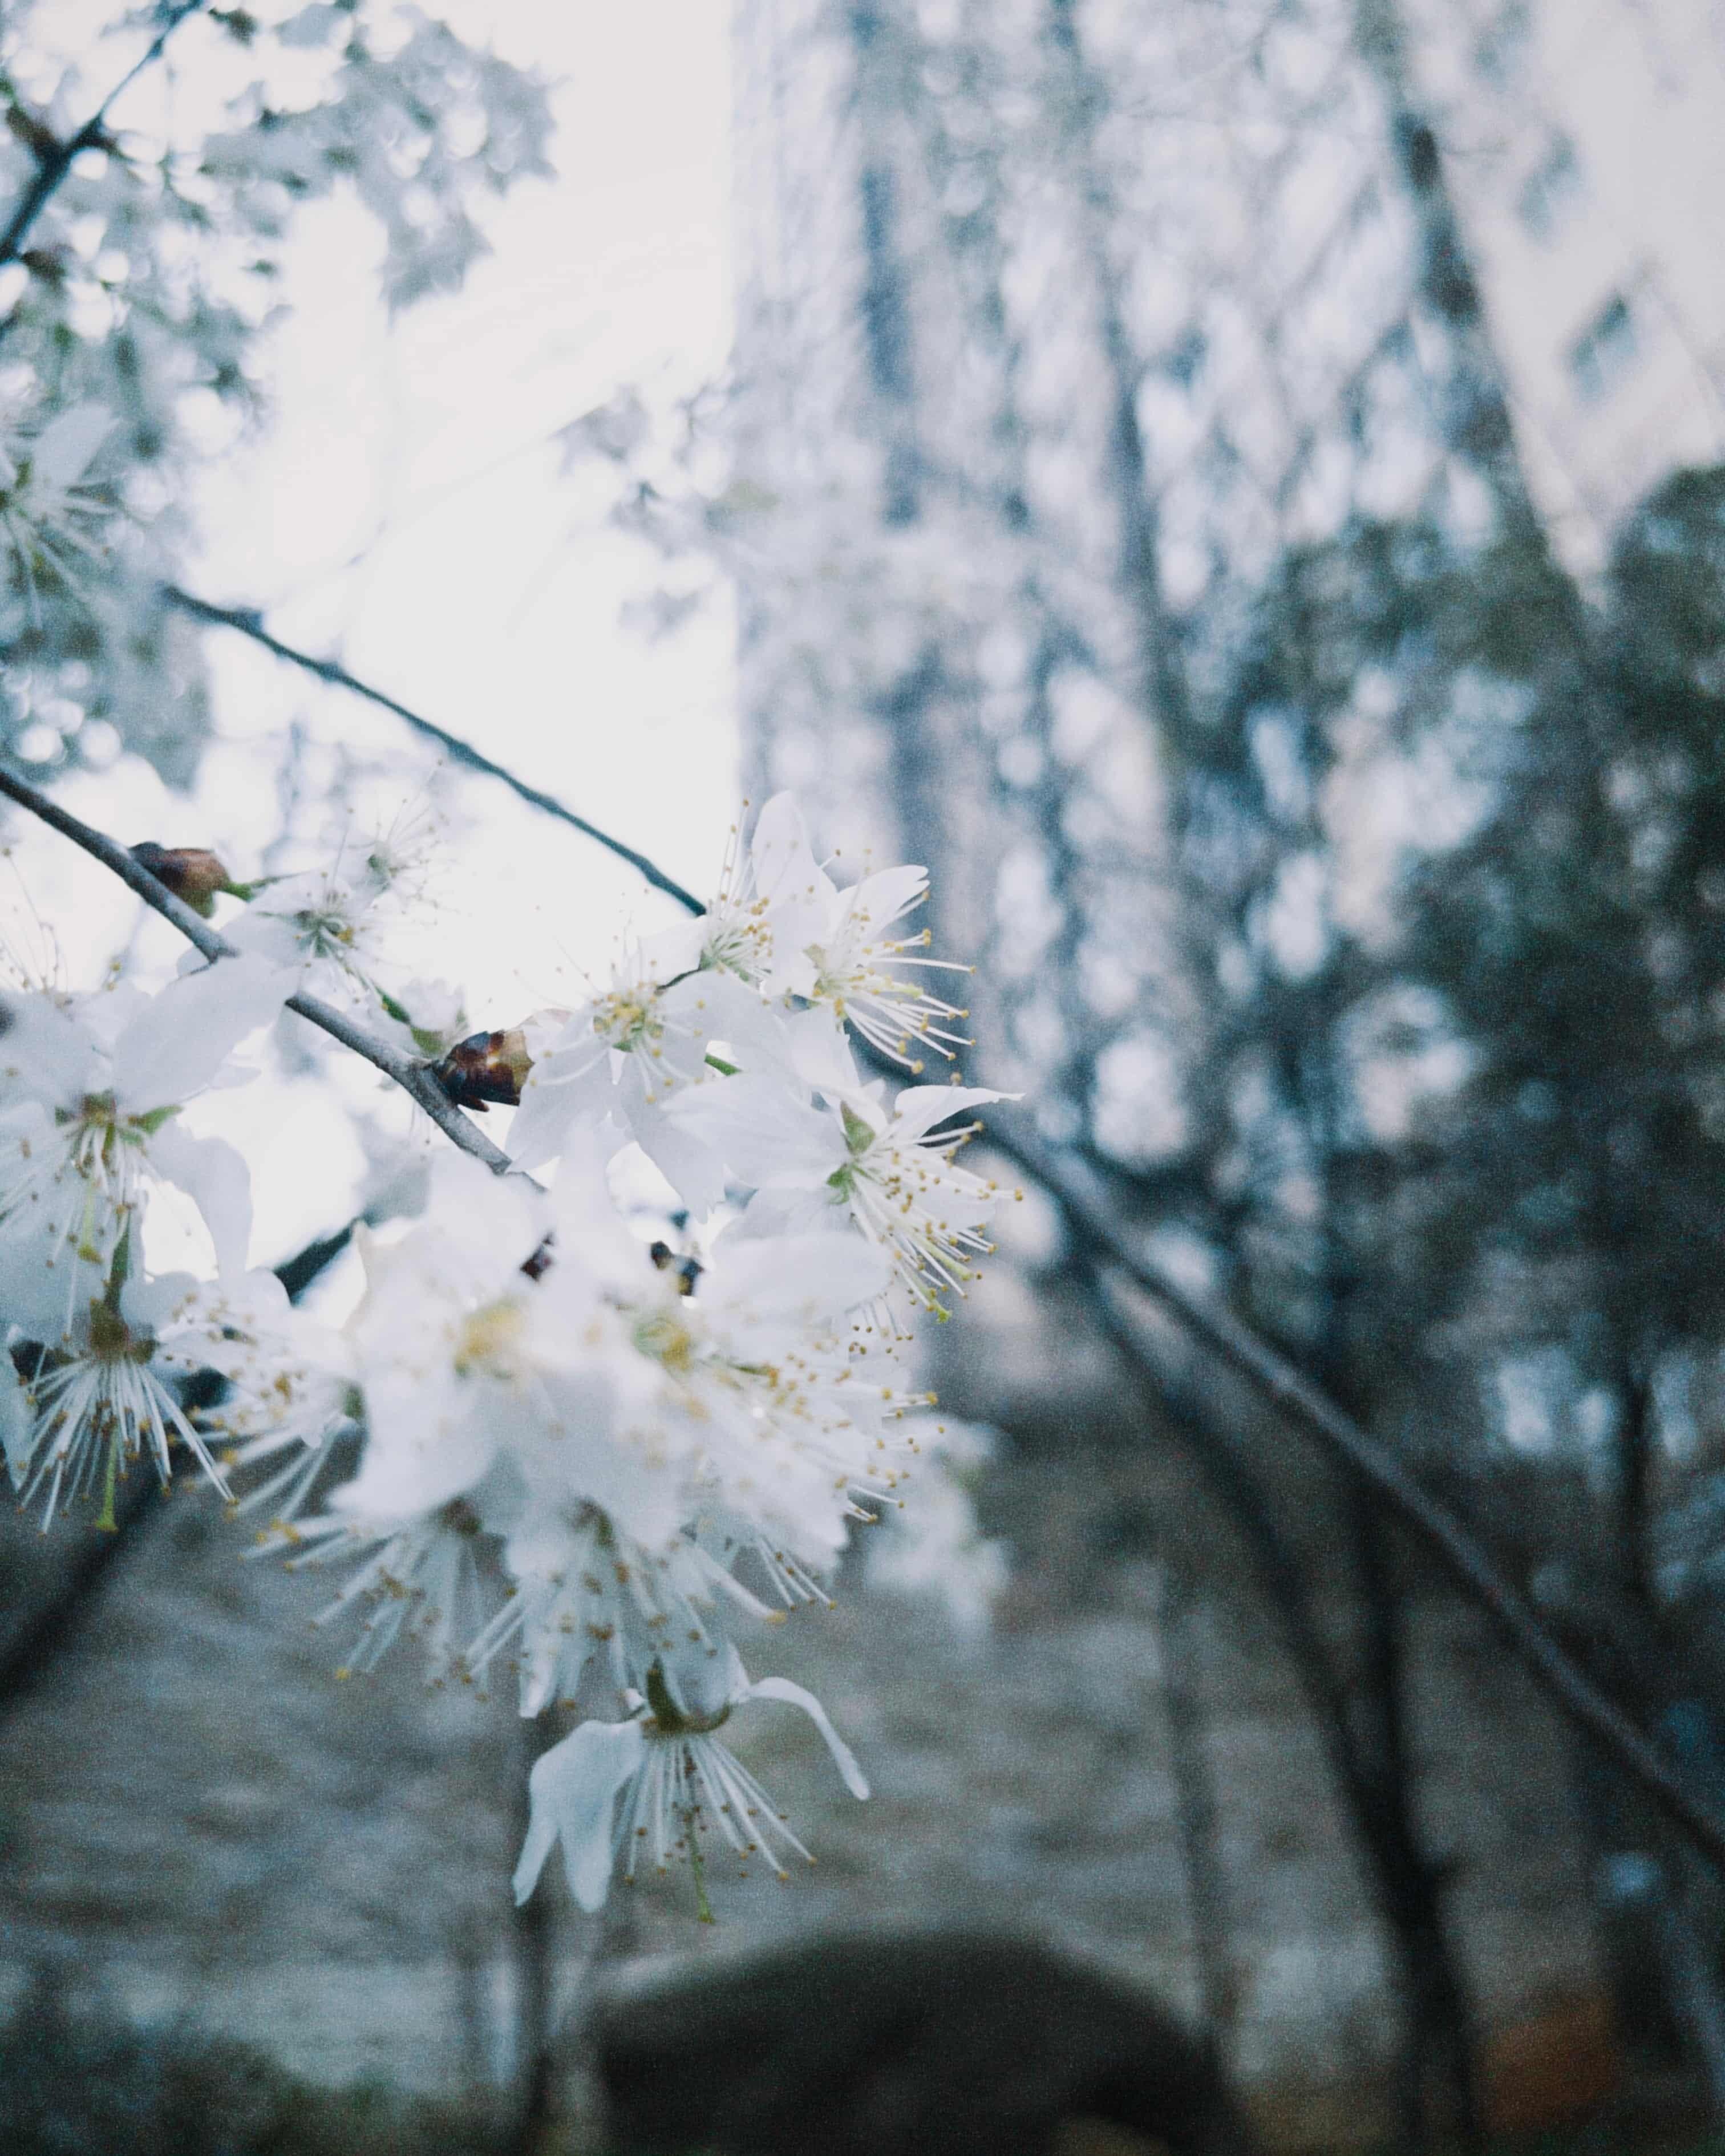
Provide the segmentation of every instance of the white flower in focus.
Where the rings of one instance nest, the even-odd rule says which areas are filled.
[[[711,1703],[680,1707],[673,1699],[662,1668],[655,1665],[633,1719],[619,1723],[585,1722],[536,1761],[530,1777],[530,1824],[513,1884],[518,1903],[531,1896],[554,1843],[561,1840],[568,1884],[577,1903],[591,1912],[603,1906],[618,1858],[632,1881],[644,1857],[662,1872],[677,1857],[691,1861],[702,1920],[712,1921],[704,1889],[702,1838],[716,1832],[743,1864],[759,1855],[781,1879],[787,1877],[784,1856],[813,1857],[763,1788],[716,1734],[737,1707],[759,1698],[798,1705],[814,1722],[853,1795],[865,1799],[869,1787],[855,1758],[814,1696],[782,1678],[749,1682],[733,1654],[725,1688]]]
[[[843,1044],[806,1029],[798,1034],[793,1060],[801,1078],[821,1093],[828,1106],[812,1103],[803,1085],[778,1071],[746,1072],[686,1097],[673,1106],[671,1118],[718,1152],[737,1178],[757,1192],[743,1218],[744,1235],[787,1235],[852,1226],[888,1256],[898,1280],[920,1306],[944,1316],[946,1293],[964,1294],[977,1259],[993,1247],[982,1231],[1001,1199],[998,1184],[957,1165],[956,1152],[978,1127],[940,1129],[968,1108],[1014,1096],[985,1088],[927,1086],[902,1088],[889,1113],[880,1081],[865,1088]]]
[[[714,963],[729,964],[774,996],[792,996],[826,1006],[887,1058],[920,1072],[912,1044],[949,1059],[967,1038],[950,1027],[968,1014],[933,993],[916,976],[926,970],[968,973],[969,967],[927,957],[928,930],[906,936],[894,932],[927,898],[928,873],[922,867],[902,866],[879,871],[841,891],[814,859],[799,812],[788,794],[779,794],[763,807],[751,844],[752,899],[714,909]]]
[[[765,1052],[776,1047],[773,1015],[755,992],[731,972],[700,968],[701,923],[694,921],[651,941],[615,972],[610,990],[574,1012],[542,1045],[529,1026],[534,1055],[508,1141],[512,1161],[527,1170],[562,1152],[578,1130],[596,1133],[608,1117],[620,1140],[633,1137],[694,1212],[709,1212],[725,1194],[721,1165],[699,1140],[665,1119],[668,1102],[710,1076],[706,1059],[714,1043]]]
[[[195,1200],[208,1228],[224,1275],[243,1265],[250,1221],[249,1178],[243,1157],[220,1139],[191,1137],[175,1121],[181,1106],[213,1083],[238,1043],[274,1017],[291,989],[291,978],[256,957],[224,959],[177,979],[151,998],[123,988],[68,1003],[44,992],[8,999],[8,1025],[0,1044],[0,1319],[50,1345],[66,1333],[104,1287],[110,1259],[156,1178],[177,1184]]]
[[[735,828],[721,875],[720,893],[701,920],[701,966],[730,971],[752,985],[776,995],[806,962],[807,950],[824,935],[830,916],[830,886],[814,860],[798,811],[788,793],[769,800],[757,819],[747,852],[741,852]]]

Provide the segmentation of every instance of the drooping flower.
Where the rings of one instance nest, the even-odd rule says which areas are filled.
[[[561,1840],[569,1889],[579,1905],[590,1912],[602,1907],[619,1858],[625,1878],[633,1881],[644,1858],[662,1871],[678,1858],[691,1863],[701,1917],[712,1920],[705,1895],[703,1838],[716,1833],[743,1864],[757,1855],[783,1879],[789,1854],[813,1861],[809,1852],[764,1789],[716,1735],[736,1708],[757,1698],[795,1704],[814,1722],[852,1794],[865,1799],[870,1789],[855,1759],[814,1695],[783,1678],[750,1681],[733,1652],[718,1686],[710,1683],[686,1706],[674,1701],[664,1667],[655,1665],[630,1719],[619,1724],[587,1721],[536,1762],[530,1776],[530,1824],[513,1884],[518,1903],[531,1896],[553,1845]]]
[[[712,1612],[721,1594],[766,1613],[694,1537],[679,1534],[664,1551],[651,1551],[619,1532],[605,1512],[586,1498],[566,1496],[560,1503],[524,1506],[519,1523],[506,1545],[505,1561],[514,1584],[507,1601],[470,1643],[464,1659],[469,1673],[480,1679],[500,1654],[512,1657],[519,1674],[521,1712],[531,1717],[556,1702],[572,1704],[590,1664],[606,1669],[619,1696],[639,1688],[651,1664],[673,1650],[719,1656],[725,1637]]]

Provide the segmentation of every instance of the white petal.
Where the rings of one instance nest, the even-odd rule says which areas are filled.
[[[797,899],[810,894],[824,897],[831,890],[830,883],[815,862],[801,813],[792,793],[784,791],[773,797],[761,810],[751,839],[751,853],[757,894],[769,900]]]
[[[507,1147],[512,1163],[526,1172],[560,1153],[578,1123],[591,1130],[608,1111],[613,1091],[604,1043],[593,1041],[589,1034],[579,1065],[566,1076],[558,1073],[555,1060],[536,1065],[526,1083],[508,1134]]]
[[[714,1250],[712,1261],[701,1289],[701,1303],[727,1323],[819,1324],[884,1294],[892,1275],[890,1263],[878,1249],[858,1235],[819,1233],[774,1239],[721,1239]]]
[[[693,1133],[669,1121],[661,1109],[628,1101],[629,1130],[643,1152],[665,1178],[685,1208],[696,1216],[706,1215],[722,1202],[727,1184],[722,1155]]]
[[[662,1007],[674,1017],[685,1017],[698,1026],[706,1040],[721,1040],[751,1064],[783,1061],[786,1054],[782,1018],[752,986],[726,971],[709,969],[674,985],[661,998]]]
[[[802,1081],[833,1100],[865,1097],[865,1088],[842,1023],[826,1007],[817,1007],[786,1021],[785,1031],[789,1040],[793,1067]]]
[[[665,1116],[718,1152],[740,1182],[755,1189],[819,1188],[847,1160],[848,1149],[841,1124],[832,1113],[814,1108],[806,1099],[776,1077],[745,1072],[685,1090],[666,1103]]]
[[[130,1113],[182,1102],[204,1088],[241,1040],[274,1018],[295,986],[292,973],[253,954],[223,959],[174,982],[156,996],[118,1038],[113,1053],[116,1097]]]
[[[76,485],[100,446],[117,424],[113,415],[99,404],[85,401],[58,414],[39,434],[32,452],[32,477],[62,491]]]
[[[854,932],[862,931],[871,942],[886,937],[891,926],[926,893],[928,878],[926,867],[905,865],[880,871],[863,880],[847,894],[849,923]]]
[[[895,1106],[895,1137],[920,1137],[939,1122],[969,1107],[998,1101],[1020,1100],[1023,1095],[982,1088],[934,1085],[905,1088],[898,1094]]]
[[[30,1457],[33,1420],[26,1395],[8,1351],[0,1346],[0,1445],[14,1489],[21,1487]]]
[[[209,1229],[214,1245],[218,1271],[225,1278],[244,1269],[253,1221],[247,1163],[235,1147],[217,1137],[193,1137],[171,1121],[149,1140],[147,1156],[156,1171],[192,1196]]]
[[[373,1382],[366,1391],[369,1435],[360,1472],[331,1495],[331,1511],[363,1522],[406,1522],[471,1491],[490,1469],[497,1448],[495,1431],[477,1414],[447,1417],[429,1430],[420,1389]]]
[[[50,1105],[74,1106],[85,1093],[105,1090],[109,1081],[105,1062],[80,1016],[44,992],[0,998],[8,1023],[0,1036],[0,1094],[14,1096],[22,1094]]]
[[[696,916],[642,940],[639,948],[639,973],[642,980],[660,987],[698,968],[706,930],[704,918]]]
[[[782,1677],[769,1677],[755,1681],[747,1687],[747,1697],[778,1699],[800,1707],[810,1718],[825,1742],[848,1788],[855,1796],[862,1800],[870,1796],[870,1787],[855,1756],[838,1734],[820,1702],[805,1689]]]
[[[529,1777],[530,1822],[512,1884],[517,1903],[524,1902],[533,1890],[554,1841],[561,1837],[569,1888],[579,1906],[591,1913],[603,1907],[613,1865],[613,1812],[617,1795],[640,1769],[646,1741],[639,1722],[607,1724],[589,1720],[536,1761]]]

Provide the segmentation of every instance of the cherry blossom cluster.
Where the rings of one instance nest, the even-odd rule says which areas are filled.
[[[225,892],[241,909],[221,930],[228,951],[151,996],[121,983],[85,996],[8,991],[0,1040],[0,1432],[14,1486],[47,1522],[69,1501],[90,1498],[112,1527],[117,1481],[146,1453],[164,1479],[179,1450],[257,1530],[257,1547],[337,1576],[321,1620],[349,1630],[348,1669],[368,1669],[404,1634],[418,1640],[434,1680],[512,1681],[525,1716],[557,1707],[578,1719],[531,1773],[531,1823],[515,1886],[525,1898],[558,1842],[576,1899],[597,1908],[614,1874],[688,1860],[705,1916],[704,1845],[773,1868],[808,1851],[721,1733],[748,1702],[789,1702],[812,1718],[850,1789],[868,1794],[860,1768],[814,1697],[780,1677],[750,1679],[736,1643],[741,1627],[824,1598],[850,1527],[892,1507],[918,1446],[940,1439],[908,1363],[916,1321],[963,1296],[1003,1193],[956,1158],[989,1090],[921,1081],[929,1056],[951,1057],[963,1019],[911,919],[927,895],[922,869],[891,868],[841,890],[817,860],[791,800],[769,802],[703,915],[636,944],[578,1009],[537,1011],[513,1028],[463,1038],[459,996],[392,969],[388,931],[413,881],[411,853],[385,839],[321,872],[243,886],[212,854],[138,849],[145,865],[204,912]],[[364,1296],[340,1334],[293,1308],[275,1276],[244,1269],[250,1210],[245,1163],[232,1147],[181,1127],[186,1103],[237,1076],[236,1053],[293,998],[313,993],[362,1015],[459,1106],[510,1106],[506,1173],[452,1148],[434,1159],[423,1211],[393,1235],[359,1230]],[[190,1195],[210,1231],[213,1276],[151,1276],[141,1229],[151,1191],[167,1183]],[[618,1198],[646,1158],[666,1188],[648,1223]],[[860,1070],[852,1039],[914,1081],[896,1088]]]

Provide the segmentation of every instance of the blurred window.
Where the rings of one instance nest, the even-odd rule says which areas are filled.
[[[1627,299],[1620,293],[1613,295],[1572,346],[1568,363],[1578,394],[1584,402],[1596,403],[1609,396],[1631,367],[1640,347],[1635,318]]]
[[[1486,80],[1504,86],[1514,77],[1526,55],[1531,33],[1531,13],[1526,0],[1505,0],[1477,37],[1473,51],[1474,65],[1478,74]]]
[[[1532,237],[1542,242],[1550,242],[1577,202],[1581,190],[1580,165],[1572,141],[1561,133],[1553,135],[1539,164],[1527,176],[1517,198],[1517,210],[1522,223]]]

